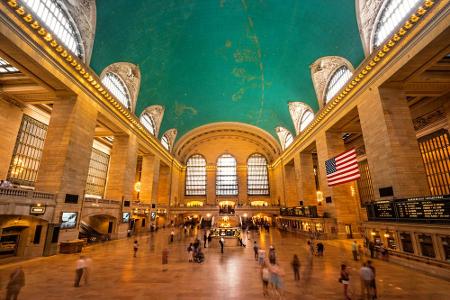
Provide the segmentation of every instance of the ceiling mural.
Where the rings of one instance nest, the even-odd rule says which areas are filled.
[[[330,1],[326,0],[211,0],[138,0],[134,1],[118,0],[97,0],[97,13],[96,36],[91,65],[98,74],[107,66],[115,62],[123,61],[138,65],[142,76],[139,96],[135,111],[138,116],[148,106],[157,104],[165,106],[165,113],[160,132],[164,132],[170,128],[177,128],[179,138],[193,128],[215,122],[233,121],[246,123],[259,127],[276,136],[275,127],[282,126],[294,132],[294,127],[289,114],[288,101],[303,101],[317,111],[318,105],[310,75],[310,65],[321,56],[341,56],[347,58],[356,68],[364,57],[355,14],[355,0]]]

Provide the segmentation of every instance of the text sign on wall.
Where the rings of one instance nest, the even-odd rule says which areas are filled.
[[[46,209],[46,207],[44,206],[31,206],[30,209],[30,214],[33,215],[41,215],[45,213]]]

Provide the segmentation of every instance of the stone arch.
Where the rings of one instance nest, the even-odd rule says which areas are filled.
[[[134,64],[126,62],[118,62],[110,65],[105,68],[100,75],[100,79],[103,79],[107,73],[113,73],[118,76],[119,76],[125,85],[128,91],[130,98],[130,111],[134,113],[136,105],[140,87],[141,77],[140,71],[138,66]]]
[[[322,57],[316,60],[310,67],[311,72],[311,76],[318,101],[320,109],[324,106],[325,102],[326,89],[329,81],[336,70],[345,65],[353,74],[354,68],[350,62],[346,59],[342,57],[336,56],[325,56],[327,57]]]
[[[167,139],[169,148],[168,151],[171,152],[173,148],[177,134],[177,129],[173,128],[168,130],[163,134],[162,138],[166,137]]]
[[[283,127],[279,126],[275,128],[275,129],[278,136],[283,150],[284,150],[293,142],[294,138],[294,137],[290,131]]]

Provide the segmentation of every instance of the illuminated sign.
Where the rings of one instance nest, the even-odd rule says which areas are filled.
[[[41,215],[45,213],[46,209],[46,207],[44,206],[31,206],[30,209],[30,214],[33,215]]]

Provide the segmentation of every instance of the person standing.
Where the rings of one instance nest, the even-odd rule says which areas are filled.
[[[276,262],[276,255],[275,248],[271,245],[269,248],[269,260],[270,264],[273,264],[273,266]]]
[[[265,259],[266,251],[264,249],[260,248],[258,251],[258,262],[260,266],[261,264],[261,266],[265,263]]]
[[[168,248],[164,248],[162,251],[162,271],[167,271],[168,269],[168,260],[169,252]]]
[[[136,239],[133,244],[133,249],[134,253],[133,257],[137,257],[137,252],[139,247],[138,242]]]
[[[204,248],[208,247],[207,246],[207,235],[205,230],[203,237],[204,243]]]
[[[372,259],[374,258],[375,248],[375,244],[371,241],[369,241],[368,245],[370,253]]]
[[[353,241],[352,246],[352,252],[354,261],[358,261],[358,245],[356,241]]]
[[[317,243],[317,252],[318,256],[323,256],[324,248],[324,246],[322,242],[318,242],[320,243]]]
[[[9,282],[8,283],[6,289],[6,300],[17,300],[21,289],[25,284],[25,275],[21,266],[17,268],[11,273]]]
[[[258,260],[258,251],[259,249],[256,241],[254,241],[254,245],[253,248],[254,252],[254,256],[255,260]]]
[[[80,256],[80,257],[76,262],[76,275],[75,280],[74,287],[79,287],[80,285],[80,281],[82,277],[85,267],[85,263],[84,256]]]
[[[187,249],[188,253],[188,261],[191,262],[193,261],[193,245],[191,242]]]
[[[221,237],[219,243],[221,247],[221,252],[223,255],[224,251],[224,241],[223,237]]]
[[[293,267],[294,275],[294,279],[295,281],[299,281],[300,279],[300,271],[299,273],[300,267],[300,262],[298,257],[297,254],[294,254],[293,259],[291,263],[292,269]]]
[[[170,242],[173,243],[174,241],[174,234],[175,234],[174,230],[171,230],[170,237]]]
[[[341,268],[339,281],[343,286],[344,296],[346,300],[350,300],[351,299],[348,295],[348,289],[350,278],[348,270],[346,265],[342,263]]]
[[[364,299],[371,299],[371,284],[374,279],[374,275],[372,271],[367,265],[365,262],[360,269],[359,274],[360,274],[361,284],[361,298]]]
[[[373,262],[369,260],[367,261],[367,265],[372,271],[373,275],[373,279],[371,280],[370,287],[372,291],[371,290],[373,298],[373,299],[377,299],[377,295],[376,280],[376,272],[375,268],[372,263]]]

